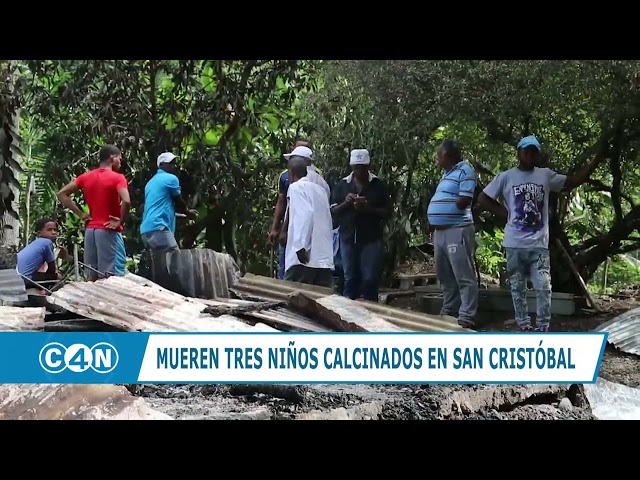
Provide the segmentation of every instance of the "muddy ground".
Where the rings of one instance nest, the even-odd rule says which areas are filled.
[[[132,387],[135,393],[144,397],[151,406],[177,419],[261,419],[374,419],[383,420],[406,419],[481,419],[490,420],[513,419],[594,419],[580,388],[564,386],[425,385],[344,385],[282,386],[258,386],[244,387],[221,385],[153,385]],[[603,360],[600,377],[632,387],[640,387],[640,357],[622,353],[608,345]],[[639,305],[626,303],[605,306],[608,312],[604,314],[583,314],[570,317],[557,317],[552,320],[552,331],[588,331],[622,312]],[[491,314],[491,321],[485,321],[477,327],[479,331],[510,331],[515,330],[508,317]],[[415,310],[415,301],[409,298],[402,298],[391,305]]]

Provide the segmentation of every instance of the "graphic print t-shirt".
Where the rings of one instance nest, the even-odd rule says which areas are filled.
[[[548,248],[549,237],[548,216],[548,203],[550,191],[559,192],[565,186],[566,176],[547,168],[536,168],[530,171],[522,171],[517,168],[513,168],[500,174],[483,190],[486,195],[503,203],[509,212],[508,221],[505,230],[505,235],[503,246],[507,248]]]

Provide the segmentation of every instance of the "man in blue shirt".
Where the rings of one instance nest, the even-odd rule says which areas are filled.
[[[144,245],[153,252],[162,253],[180,249],[175,239],[176,223],[176,206],[180,213],[184,213],[190,219],[196,220],[198,213],[193,210],[189,210],[181,194],[181,189],[176,172],[176,157],[173,153],[165,152],[160,155],[157,160],[158,170],[145,187],[145,199],[143,219],[140,227],[140,231]]]
[[[456,142],[446,139],[438,148],[437,157],[438,164],[445,171],[429,204],[427,213],[430,230],[433,234],[433,241],[436,273],[443,290],[443,303],[441,315],[456,316],[460,325],[465,328],[474,328],[478,302],[478,287],[474,262],[475,244],[475,231],[471,207],[476,187],[476,175],[472,166],[462,159],[460,149]]]

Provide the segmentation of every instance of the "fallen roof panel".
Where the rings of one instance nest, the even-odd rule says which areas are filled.
[[[159,332],[164,331],[203,332],[256,331],[278,331],[263,324],[251,326],[230,315],[214,317],[203,312],[207,305],[194,299],[184,297],[163,288],[150,281],[128,273],[125,277],[114,276],[94,282],[71,282],[47,297],[48,302],[71,312],[129,331]]]
[[[0,270],[0,300],[6,302],[15,303],[24,302],[28,300],[26,289],[23,278],[18,273],[15,269],[11,268],[12,269],[4,269]]]
[[[43,307],[22,307],[0,306],[0,331],[42,331],[44,328],[44,321],[47,310]]]
[[[608,342],[625,353],[640,355],[640,308],[636,308],[628,311],[598,326],[594,331],[608,332]]]
[[[0,420],[141,420],[172,420],[169,416],[153,409],[141,397],[134,397],[124,386],[108,385],[14,384],[0,385]]]

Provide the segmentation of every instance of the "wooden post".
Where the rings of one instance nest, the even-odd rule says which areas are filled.
[[[79,269],[78,248],[77,243],[74,243],[73,249],[74,265],[74,273],[75,281],[78,282],[80,281]]]
[[[594,310],[599,311],[599,308],[596,302],[581,276],[577,270],[573,261],[559,239],[555,238],[555,241],[561,253],[572,272],[576,278],[583,292]]]

